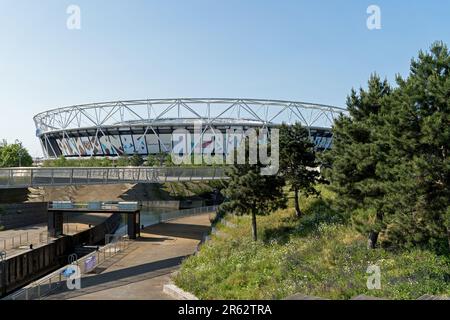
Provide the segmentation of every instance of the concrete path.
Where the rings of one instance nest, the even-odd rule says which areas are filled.
[[[171,274],[178,269],[183,259],[193,254],[202,238],[210,229],[209,214],[181,218],[170,222],[148,227],[141,234],[141,238],[133,243],[124,253],[117,256],[112,261],[108,261],[106,265],[101,265],[91,274],[82,278],[81,282],[82,290],[68,291],[52,295],[48,299],[65,300],[69,299],[88,300],[156,300],[172,299],[171,297],[162,292],[164,284],[169,283]]]

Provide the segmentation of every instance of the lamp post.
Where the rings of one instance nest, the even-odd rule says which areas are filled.
[[[21,162],[23,154],[23,149],[22,142],[21,142],[18,140],[16,140],[15,143],[16,144],[19,146],[18,154],[19,160],[19,167],[22,167]]]

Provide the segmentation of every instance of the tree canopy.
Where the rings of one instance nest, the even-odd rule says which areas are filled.
[[[248,149],[248,138],[245,142],[247,151],[246,164],[235,164],[227,170],[229,179],[227,187],[223,191],[227,201],[221,206],[221,210],[238,215],[251,215],[252,219],[252,234],[253,240],[257,241],[257,215],[267,215],[280,208],[286,208],[286,199],[283,190],[285,183],[284,179],[278,175],[261,175],[262,164],[258,162],[258,164],[249,164]]]
[[[320,165],[316,158],[316,154],[314,148],[314,144],[310,138],[308,130],[300,125],[300,122],[290,126],[283,124],[280,129],[280,172],[285,180],[289,183],[291,189],[294,193],[294,198],[296,215],[300,217],[301,213],[299,202],[299,192],[308,195],[319,194],[315,187],[320,180],[320,173],[318,169]]]
[[[353,90],[347,100],[349,116],[341,116],[335,123],[333,130],[334,135],[333,148],[325,157],[330,167],[325,173],[333,188],[338,193],[337,202],[340,209],[349,213],[359,230],[368,235],[369,247],[374,248],[381,233],[383,244],[391,246],[428,245],[441,248],[447,237],[450,246],[449,212],[450,186],[450,163],[448,153],[450,141],[450,57],[448,49],[442,42],[434,43],[429,52],[420,52],[417,59],[412,60],[410,73],[406,79],[398,77],[396,87],[392,88],[386,80],[382,81],[376,74],[369,79],[368,89]]]
[[[26,148],[23,147],[21,143],[9,144],[5,142],[0,145],[0,167],[28,167],[32,166],[33,162],[32,158],[29,154]]]

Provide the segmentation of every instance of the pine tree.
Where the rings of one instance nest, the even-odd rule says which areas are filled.
[[[325,155],[326,162],[330,164],[330,168],[323,172],[331,183],[332,188],[337,194],[337,205],[341,211],[349,213],[360,231],[368,235],[368,248],[375,248],[379,234],[384,229],[384,199],[386,191],[383,178],[379,175],[379,169],[385,161],[389,147],[386,142],[380,139],[380,134],[383,130],[384,120],[382,115],[388,98],[392,90],[387,81],[381,81],[377,75],[372,75],[369,80],[367,91],[361,88],[358,93],[353,89],[347,100],[349,116],[342,115],[335,123],[333,129],[333,143],[332,150]]]
[[[257,215],[267,215],[280,208],[286,208],[286,198],[283,192],[285,182],[283,178],[277,175],[262,175],[261,172],[262,165],[260,163],[256,164],[249,164],[248,149],[248,138],[242,143],[246,144],[246,164],[235,164],[229,168],[227,174],[229,178],[227,187],[223,191],[227,201],[221,205],[221,211],[232,213],[238,215],[251,215],[252,221],[252,237],[255,242],[257,239]]]
[[[316,154],[314,148],[314,144],[311,140],[307,129],[302,127],[299,123],[290,126],[283,124],[280,129],[280,172],[289,184],[294,194],[295,211],[298,218],[301,214],[299,203],[299,194],[300,192],[306,195],[317,195],[320,193],[315,189],[316,183],[320,181],[319,164],[316,160]]]
[[[440,42],[433,44],[429,52],[420,52],[417,59],[412,60],[411,64],[410,73],[407,79],[397,78],[398,88],[392,96],[392,107],[389,115],[387,132],[392,151],[390,156],[391,162],[385,171],[388,176],[396,176],[391,181],[391,210],[396,213],[387,228],[387,237],[390,242],[399,245],[404,243],[412,245],[423,244],[446,243],[450,246],[449,212],[450,202],[450,161],[449,157],[450,137],[450,54],[447,46]]]

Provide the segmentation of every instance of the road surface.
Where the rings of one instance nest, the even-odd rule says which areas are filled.
[[[187,217],[148,227],[141,232],[141,238],[136,241],[123,253],[119,254],[111,260],[100,266],[91,274],[83,277],[81,281],[81,290],[58,292],[47,298],[54,300],[156,300],[172,299],[163,292],[163,286],[170,282],[170,275],[178,269],[183,259],[194,253],[203,236],[209,232],[210,228],[209,214],[195,216]]]

